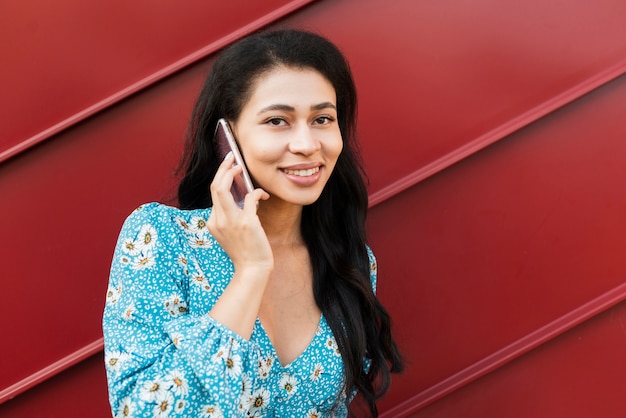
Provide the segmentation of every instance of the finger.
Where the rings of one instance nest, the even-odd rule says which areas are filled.
[[[245,213],[250,213],[255,214],[257,210],[258,206],[258,202],[261,200],[267,200],[271,196],[267,192],[260,188],[257,188],[245,196],[243,209]]]
[[[235,201],[231,191],[234,175],[241,170],[234,167],[221,172],[220,175],[215,177],[211,185],[212,209],[211,215],[209,219],[209,230],[215,236],[220,235],[220,231],[222,231],[236,219],[241,210]]]
[[[224,158],[218,167],[212,183],[219,185],[223,182],[225,176],[228,172],[234,165],[234,157],[232,153],[233,152],[229,152]]]
[[[235,177],[241,173],[242,168],[234,164],[234,158],[230,152],[219,166],[211,185],[211,194],[214,205],[219,205],[219,210],[225,210],[233,205],[237,206],[231,193],[232,185]]]
[[[234,157],[232,152],[229,152],[225,157],[223,161],[219,165],[213,180],[213,184],[214,182],[218,188],[222,188],[222,187],[230,189],[232,183],[235,176],[239,175],[242,171],[242,167],[236,164]]]

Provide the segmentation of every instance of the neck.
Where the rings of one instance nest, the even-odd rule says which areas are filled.
[[[275,204],[270,200],[266,201],[260,201],[257,213],[271,246],[294,245],[302,244],[301,224],[302,210],[302,206],[289,204]]]

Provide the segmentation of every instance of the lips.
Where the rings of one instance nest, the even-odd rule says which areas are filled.
[[[286,174],[298,176],[303,177],[307,177],[319,172],[320,166],[308,169],[283,169],[283,170]]]

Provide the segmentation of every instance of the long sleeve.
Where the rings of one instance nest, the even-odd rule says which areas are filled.
[[[218,296],[213,292],[201,293],[198,283],[206,288],[219,288],[208,282],[198,263],[192,263],[177,224],[165,207],[157,204],[148,204],[139,208],[128,217],[121,231],[113,258],[103,322],[105,342],[105,358],[111,406],[114,416],[156,417],[195,416],[201,417],[241,416],[245,406],[245,397],[255,378],[260,355],[258,345],[243,339],[205,314]],[[196,234],[196,240],[209,238]]]

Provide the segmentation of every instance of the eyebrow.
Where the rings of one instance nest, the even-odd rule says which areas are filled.
[[[281,111],[294,112],[295,108],[293,106],[282,104],[274,104],[263,108],[257,113],[261,114],[265,112],[279,110]],[[330,108],[336,110],[336,106],[330,102],[324,102],[311,106],[310,110],[321,110]]]

